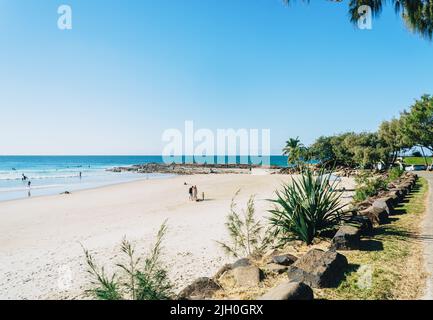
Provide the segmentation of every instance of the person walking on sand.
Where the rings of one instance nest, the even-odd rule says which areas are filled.
[[[192,202],[193,198],[193,189],[192,185],[189,189],[189,198]]]
[[[31,181],[29,180],[27,184],[27,185],[30,190],[31,186]]]
[[[197,192],[197,186],[194,186],[193,189],[193,201],[197,201],[197,194],[198,190]]]

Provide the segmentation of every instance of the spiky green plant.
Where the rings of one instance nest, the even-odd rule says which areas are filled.
[[[311,244],[314,238],[322,232],[336,227],[340,220],[340,214],[345,205],[340,204],[341,193],[335,191],[338,183],[336,179],[331,183],[331,175],[326,173],[323,169],[319,172],[319,176],[314,176],[313,171],[308,168],[304,168],[299,180],[294,179],[283,186],[282,190],[276,192],[277,199],[269,200],[274,203],[275,209],[268,211],[272,214],[269,218],[271,225],[275,228],[276,234],[283,243],[295,239],[299,239],[303,241],[307,244]]]
[[[231,243],[226,243],[219,241],[217,241],[227,254],[236,257],[260,256],[271,246],[273,238],[272,238],[270,230],[266,229],[262,223],[255,218],[255,197],[251,196],[248,200],[246,210],[244,210],[240,213],[237,212],[237,207],[236,198],[241,190],[238,190],[232,199],[230,207],[230,211],[225,224],[230,235]]]
[[[92,294],[96,298],[102,300],[121,300],[122,296],[118,282],[117,277],[115,273],[110,277],[106,275],[104,267],[100,268],[96,265],[93,257],[88,250],[83,248],[85,255],[87,264],[89,268],[88,271],[92,276],[96,280],[92,280],[91,283],[94,288],[86,291],[88,293]]]
[[[98,268],[90,252],[83,248],[85,253],[87,263],[89,268],[88,271],[93,277],[92,284],[94,288],[86,291],[91,294],[96,298],[103,300],[122,300],[126,299],[139,300],[168,300],[172,295],[172,285],[169,280],[167,271],[161,264],[162,246],[162,242],[167,230],[167,225],[164,221],[158,232],[155,243],[150,252],[146,257],[141,265],[142,258],[136,256],[135,250],[131,243],[125,239],[121,243],[121,251],[126,258],[127,264],[119,263],[115,265],[124,273],[120,276],[114,272],[111,277],[107,276],[103,268]]]

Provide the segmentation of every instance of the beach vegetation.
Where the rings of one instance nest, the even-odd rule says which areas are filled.
[[[240,190],[238,190],[232,199],[230,207],[230,212],[227,218],[226,226],[230,237],[230,242],[217,241],[217,242],[227,254],[237,258],[246,257],[256,257],[260,256],[272,246],[273,238],[271,230],[264,225],[261,221],[256,218],[255,211],[255,199],[252,195],[247,202],[246,209],[242,209],[239,213],[237,206],[236,198],[240,192]]]
[[[121,274],[115,273],[109,276],[103,267],[98,267],[94,258],[88,250],[84,249],[89,274],[92,276],[92,288],[86,291],[95,298],[102,300],[124,300],[128,299],[137,300],[168,300],[172,295],[172,285],[168,277],[168,270],[161,264],[162,248],[162,242],[167,230],[167,224],[164,222],[157,233],[156,240],[150,251],[144,258],[138,257],[134,247],[130,242],[125,239],[121,243],[121,252],[126,262],[118,263],[115,266],[120,270]]]
[[[294,166],[298,168],[304,164],[305,162],[309,160],[309,153],[308,148],[303,145],[298,137],[294,138],[290,138],[287,142],[286,140],[286,145],[283,149],[283,154],[288,156],[288,165],[290,166]]]
[[[408,111],[404,111],[399,118],[395,118],[389,121],[383,121],[376,132],[364,132],[358,133],[350,132],[346,132],[330,136],[320,136],[314,143],[308,147],[308,153],[310,158],[320,162],[324,166],[328,168],[339,166],[363,169],[373,169],[377,168],[386,169],[392,168],[396,165],[398,158],[401,153],[414,148],[418,148],[417,155],[423,156],[423,163],[415,163],[420,164],[428,165],[430,159],[426,156],[428,152],[433,153],[433,98],[429,95],[423,95],[420,99],[415,101]]]
[[[424,148],[433,153],[433,97],[429,95],[423,95],[420,99],[416,100],[414,104],[410,107],[409,111],[404,111],[401,116],[402,126],[402,130],[407,141],[413,146],[418,146],[420,149],[424,159],[424,165],[429,165],[425,153]]]
[[[358,174],[355,178],[356,185],[355,192],[353,199],[355,203],[364,201],[370,197],[375,195],[382,190],[386,190],[387,186],[387,181],[379,176],[375,177],[371,175],[371,172],[365,171]]]
[[[341,211],[345,207],[340,203],[341,193],[335,192],[338,181],[330,182],[331,175],[326,173],[322,168],[318,176],[314,176],[313,171],[308,168],[304,168],[299,180],[294,179],[290,182],[282,187],[282,190],[276,191],[277,198],[270,200],[274,205],[274,209],[269,211],[271,215],[269,219],[276,235],[282,243],[288,242],[298,238],[309,245],[321,233],[333,229],[339,224]]]
[[[388,170],[388,177],[387,182],[392,182],[400,178],[404,172],[404,171],[402,168],[398,167],[394,167]]]

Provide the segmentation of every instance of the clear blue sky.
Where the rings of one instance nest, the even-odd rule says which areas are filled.
[[[81,0],[45,1],[0,0],[0,118],[0,154],[160,154],[162,149],[161,134],[167,128],[182,128],[185,120],[194,120],[196,128],[271,128],[272,154],[279,154],[287,138],[298,136],[308,145],[318,136],[346,131],[375,130],[380,122],[397,115],[423,93],[433,93],[433,44],[408,32],[389,6],[370,31],[358,30],[348,22],[347,1],[339,4],[316,0],[308,6],[298,1],[287,9],[280,0],[115,0]],[[73,31],[57,30],[57,7],[62,4],[70,4],[73,11]]]

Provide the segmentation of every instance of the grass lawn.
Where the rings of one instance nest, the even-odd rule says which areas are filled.
[[[420,179],[412,194],[406,198],[405,202],[397,208],[395,214],[390,217],[391,223],[376,227],[373,236],[362,239],[363,243],[360,250],[342,252],[348,259],[350,267],[343,282],[337,288],[315,290],[315,298],[331,299],[418,299],[423,293],[426,275],[423,266],[422,245],[418,238],[420,223],[426,208],[427,186],[426,180]]]
[[[425,165],[425,161],[423,157],[405,157],[404,159],[404,163],[408,165]],[[433,158],[431,157],[427,157],[427,160],[428,164],[432,164]]]

